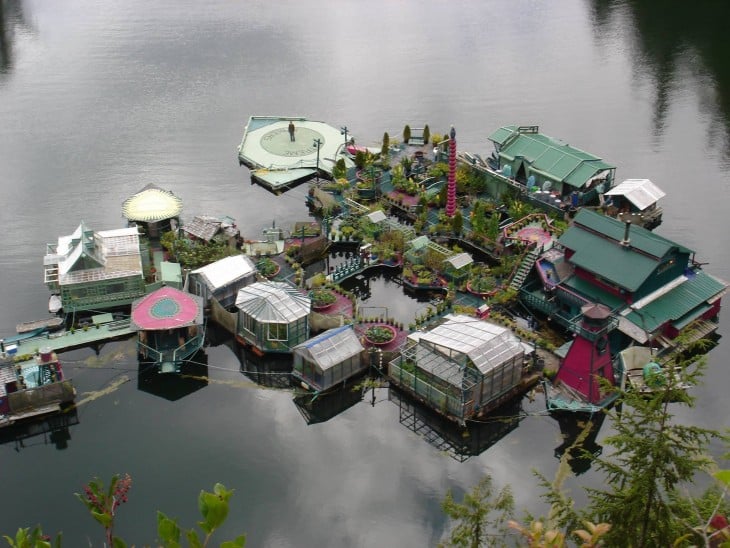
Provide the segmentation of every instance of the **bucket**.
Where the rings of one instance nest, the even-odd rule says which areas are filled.
[[[47,347],[44,347],[39,349],[40,357],[41,361],[44,363],[51,361],[53,353],[51,348]]]

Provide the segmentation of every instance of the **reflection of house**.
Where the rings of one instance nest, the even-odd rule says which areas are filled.
[[[673,348],[676,337],[682,332],[691,330],[696,338],[708,335],[716,330],[721,298],[728,284],[702,271],[691,250],[647,230],[583,208],[577,214],[572,225],[557,241],[558,245],[541,256],[536,263],[535,278],[521,289],[521,298],[525,304],[549,316],[565,327],[576,327],[581,307],[587,304],[598,303],[606,305],[619,318],[618,329],[613,333],[612,346],[618,351],[633,341],[665,349]]]
[[[293,367],[292,376],[302,382],[307,388],[317,392],[329,389],[364,371],[369,365],[363,358],[364,349],[350,324],[336,328],[330,329],[315,337],[294,347],[293,352]]]
[[[219,218],[211,216],[196,216],[189,222],[184,224],[181,228],[182,232],[191,240],[198,240],[207,243],[214,241],[225,243],[230,247],[235,248],[238,242],[239,232],[234,220],[229,217],[225,217]]]
[[[445,322],[428,331],[412,333],[406,346],[395,360],[391,361],[388,367],[388,376],[395,385],[414,395],[429,406],[447,416],[463,421],[478,414],[491,410],[525,388],[522,382],[526,348],[515,335],[503,327],[465,315],[446,315]]]
[[[491,161],[494,168],[500,170],[505,177],[512,178],[528,188],[537,187],[544,191],[556,191],[558,196],[564,199],[574,191],[583,194],[581,202],[587,203],[596,197],[596,193],[609,189],[612,185],[615,174],[615,167],[592,155],[559,140],[540,133],[538,126],[503,126],[489,136],[495,147]]]
[[[188,288],[191,293],[203,297],[206,302],[212,298],[216,299],[223,307],[227,308],[235,304],[236,297],[240,289],[255,282],[257,270],[255,264],[251,258],[243,254],[226,257],[189,273]]]
[[[154,363],[162,373],[175,372],[179,373],[181,365],[202,347],[204,339],[204,307],[202,298],[170,287],[163,287],[132,303],[131,328],[138,332],[138,348],[143,360]]]
[[[648,229],[653,229],[661,223],[663,210],[657,206],[658,200],[665,196],[664,192],[648,179],[627,179],[605,193],[605,197],[610,198],[611,202],[608,212],[611,216],[616,216],[621,222],[630,221],[636,225],[642,226]]]
[[[309,329],[308,316],[310,312],[311,304],[309,297],[290,284],[283,282],[258,282],[239,290],[235,305],[238,310],[236,337],[240,343],[250,345],[257,352],[290,353],[293,347],[309,339]]]
[[[162,232],[176,229],[179,223],[179,215],[182,210],[182,201],[170,191],[164,190],[153,184],[148,184],[142,190],[126,200],[122,206],[122,213],[130,224],[139,223],[150,238],[159,238]]]
[[[69,313],[80,311],[106,309],[128,305],[135,299],[144,294],[145,288],[140,250],[139,236],[135,227],[97,232],[90,229],[82,222],[72,235],[59,237],[57,245],[48,244],[44,262],[45,283],[52,293],[59,295],[64,312]]]

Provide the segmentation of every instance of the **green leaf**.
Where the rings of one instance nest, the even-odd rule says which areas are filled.
[[[158,525],[158,535],[160,539],[166,547],[172,547],[176,548],[180,546],[180,539],[181,531],[176,520],[170,519],[163,512],[158,511],[157,517]]]
[[[714,472],[714,477],[719,481],[723,483],[728,486],[730,486],[730,470],[721,470],[715,473]]]
[[[97,512],[92,510],[90,513],[105,529],[110,527],[113,521],[112,516],[107,513],[103,513]]]
[[[220,548],[243,548],[246,542],[246,538],[244,534],[231,541],[226,541],[220,544]]]
[[[228,500],[233,492],[226,491],[222,485],[216,484],[215,488],[216,494],[204,491],[201,491],[199,498],[199,507],[203,520],[197,524],[209,535],[224,522],[228,513]]]
[[[203,545],[200,540],[196,531],[192,529],[186,532],[186,536],[188,540],[189,544],[191,548],[203,548]]]
[[[126,543],[120,538],[115,536],[112,540],[113,548],[126,548]]]

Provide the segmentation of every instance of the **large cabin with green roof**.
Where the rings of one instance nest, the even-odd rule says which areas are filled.
[[[588,203],[596,198],[596,193],[608,191],[612,186],[615,178],[615,167],[598,157],[570,145],[558,139],[539,133],[539,126],[518,126],[510,125],[499,128],[488,137],[495,147],[490,160],[490,166],[504,176],[513,179],[528,189],[537,187],[541,190],[555,192],[562,200],[574,193],[578,195],[581,203]]]
[[[546,252],[537,260],[533,280],[522,288],[521,297],[526,304],[547,314],[565,327],[574,327],[582,306],[594,303],[606,305],[619,319],[616,343],[620,348],[632,342],[666,348],[674,347],[672,341],[691,326],[695,335],[706,336],[716,331],[721,299],[729,284],[704,272],[696,261],[692,250],[641,227],[622,222],[587,209],[581,209],[576,216],[571,227],[558,239],[557,246]]]
[[[101,310],[131,305],[134,300],[144,295],[145,289],[138,231],[136,227],[94,232],[82,222],[72,235],[59,237],[57,244],[48,244],[44,262],[44,277],[46,285],[52,293],[59,295],[64,313],[73,313],[89,310]]]

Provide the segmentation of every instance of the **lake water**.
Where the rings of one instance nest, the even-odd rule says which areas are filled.
[[[0,333],[13,334],[16,323],[44,316],[47,304],[42,268],[45,244],[73,231],[82,220],[95,230],[123,227],[121,203],[150,182],[174,192],[184,203],[183,219],[201,214],[236,217],[245,237],[255,238],[274,221],[287,228],[307,217],[303,186],[279,197],[251,184],[248,171],[238,165],[236,151],[249,115],[298,115],[348,128],[359,144],[379,146],[384,132],[399,139],[405,124],[443,134],[454,125],[460,150],[489,155],[487,135],[503,124],[539,125],[542,131],[615,163],[619,179],[649,178],[666,191],[664,222],[656,231],[695,250],[710,273],[730,281],[727,210],[730,199],[730,66],[724,29],[730,7],[717,1],[704,11],[682,2],[592,0],[481,2],[312,0],[308,2],[36,1],[0,0],[0,187],[3,193],[0,304]],[[218,481],[235,490],[229,519],[216,541],[246,531],[250,546],[435,546],[447,525],[438,505],[449,487],[460,494],[488,471],[498,486],[512,484],[518,508],[544,514],[532,468],[551,478],[558,464],[553,451],[562,444],[560,424],[545,414],[541,397],[505,409],[506,421],[481,426],[465,445],[470,458],[452,458],[458,438],[412,409],[379,390],[354,403],[343,397],[342,412],[310,426],[289,392],[276,388],[282,372],[242,357],[227,343],[209,347],[197,369],[208,373],[208,381],[168,387],[140,373],[132,340],[61,355],[79,390],[77,421],[61,451],[44,435],[0,445],[0,474],[4,497],[0,533],[40,522],[48,532],[63,531],[67,546],[101,545],[101,531],[73,496],[89,478],[127,472],[134,478],[129,503],[119,511],[117,532],[131,543],[150,543],[155,535],[155,510],[163,510],[189,528],[196,521],[196,494]],[[680,413],[680,419],[715,428],[727,427],[730,349],[723,342],[712,352],[696,410]],[[582,487],[599,481],[590,470],[568,480],[567,487],[580,500]],[[383,278],[372,283],[387,297],[394,288]],[[728,312],[721,313],[720,334],[728,332]],[[611,429],[604,423],[596,443]],[[372,296],[368,304],[387,306]]]

